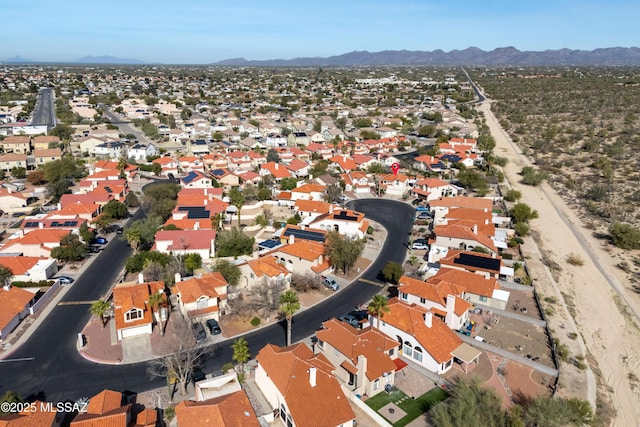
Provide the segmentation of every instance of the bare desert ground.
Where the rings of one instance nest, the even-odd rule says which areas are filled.
[[[564,305],[550,317],[550,327],[561,344],[566,346],[570,355],[567,362],[561,362],[558,396],[583,398],[598,404],[597,412],[604,413],[611,412],[613,426],[635,426],[640,418],[640,384],[637,377],[640,366],[640,333],[639,329],[640,297],[631,291],[624,275],[616,266],[617,261],[614,257],[618,250],[593,237],[581,222],[576,213],[570,209],[548,184],[532,187],[521,184],[519,174],[522,168],[531,164],[500,126],[490,110],[490,101],[485,101],[479,108],[485,115],[489,128],[496,141],[495,155],[507,158],[509,162],[503,170],[512,187],[522,191],[522,201],[538,211],[540,217],[531,223],[537,246],[529,238],[522,248],[539,293],[546,296],[556,296]],[[566,262],[571,255],[585,261],[582,265]],[[573,333],[574,329],[578,334],[577,338]]]

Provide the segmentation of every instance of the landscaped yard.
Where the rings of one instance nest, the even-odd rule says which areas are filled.
[[[407,414],[392,424],[396,427],[402,427],[408,424],[429,410],[433,406],[449,397],[448,393],[440,388],[436,387],[415,399],[413,399],[400,390],[395,389],[390,393],[383,392],[365,401],[368,406],[377,411],[389,404],[394,403]],[[383,410],[380,415],[389,420],[389,414],[385,414]]]

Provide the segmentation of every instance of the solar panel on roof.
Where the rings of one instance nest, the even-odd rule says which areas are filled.
[[[319,242],[325,242],[325,236],[323,233],[306,230],[297,229],[293,229],[289,228],[284,232],[283,236],[286,237],[292,235],[296,238],[312,241]]]
[[[24,225],[25,228],[34,228],[39,226],[39,222],[38,222],[28,221],[30,222],[26,222]]]
[[[485,269],[485,270],[500,271],[500,259],[495,258],[491,258],[479,256],[468,253],[461,253],[458,258],[454,259],[454,264],[463,265],[471,267]]]
[[[212,174],[215,176],[221,176],[225,174],[225,171],[221,169],[216,169],[212,171]]]
[[[111,193],[112,193],[112,189],[108,186],[104,186],[103,188],[104,188],[106,192]]]
[[[272,249],[281,244],[280,241],[269,239],[270,240],[266,240],[258,244],[259,247],[267,248],[268,249]]]
[[[210,218],[210,211],[201,206],[196,206],[192,207],[186,206],[178,207],[178,211],[187,211],[187,219],[206,219]]]
[[[197,176],[197,174],[196,173],[192,171],[193,172],[189,172],[186,176],[182,178],[183,182],[188,183],[189,183],[194,180]]]
[[[346,211],[340,211],[339,213],[334,215],[334,219],[340,219],[348,221],[355,221],[359,218],[357,216],[349,215],[348,214]]]

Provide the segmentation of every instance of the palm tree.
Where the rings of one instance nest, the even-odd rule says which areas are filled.
[[[383,314],[390,311],[388,304],[388,300],[382,295],[375,295],[372,300],[369,304],[367,308],[368,312],[376,317],[377,321],[377,328],[380,329],[380,319],[385,315]]]
[[[137,253],[140,244],[142,240],[141,233],[139,227],[130,227],[125,230],[124,236],[128,243],[134,250]]]
[[[244,196],[237,187],[233,187],[230,191],[229,195],[231,204],[237,208],[238,212],[237,211],[238,219],[238,227],[240,226],[241,218],[241,208],[243,207],[245,200]]]
[[[287,346],[291,345],[291,328],[292,318],[295,312],[300,309],[300,304],[298,296],[295,291],[291,290],[287,290],[280,296],[279,303],[279,308],[281,312],[285,315],[287,322]]]
[[[211,217],[211,224],[213,229],[217,231],[220,231],[222,220],[222,215],[221,213],[217,213]]]
[[[105,316],[110,309],[111,309],[111,305],[108,301],[104,300],[97,300],[91,305],[90,309],[90,313],[101,319],[103,328],[106,326]]]
[[[241,372],[244,372],[244,364],[249,360],[251,356],[249,350],[248,343],[245,338],[241,337],[233,342],[232,346],[231,346],[233,350],[233,354],[232,359],[237,362],[241,364]]]
[[[164,292],[159,291],[149,296],[149,304],[154,312],[158,313],[158,320],[160,325],[161,331],[161,335],[164,336],[164,325],[163,323],[161,309],[167,306],[167,303]]]

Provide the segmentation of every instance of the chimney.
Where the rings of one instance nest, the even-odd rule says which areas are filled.
[[[291,234],[287,237],[289,237],[289,243],[290,245],[294,244],[295,240],[295,236],[292,234]]]
[[[38,228],[41,229],[45,228],[44,227],[44,224],[41,222],[38,223]]]
[[[357,358],[357,371],[362,375],[366,374],[368,362],[367,364],[367,358],[363,355],[359,355]],[[354,384],[355,387],[358,384]]]
[[[4,291],[10,291],[11,287],[11,284],[8,282],[6,282],[3,286]]]
[[[144,283],[144,276],[142,272],[139,272],[138,275],[138,284],[140,284]]]
[[[314,367],[310,367],[309,370],[309,380],[311,387],[315,387],[316,385],[316,368]]]
[[[332,204],[329,206],[329,214],[333,214],[333,210],[334,208]]]
[[[174,279],[175,283],[177,283],[181,282],[181,277],[180,273],[175,273]]]
[[[431,310],[428,310],[424,315],[424,322],[427,327],[430,328],[432,327],[432,318],[433,316]]]
[[[275,165],[275,170],[278,170],[279,169],[279,165],[277,162]]]
[[[342,158],[343,156],[343,162],[346,162],[346,155],[343,154]]]
[[[62,209],[61,204],[59,201],[57,204],[57,210],[61,210]]]
[[[477,224],[474,224],[473,227],[473,233],[477,235],[478,233],[478,228]]]
[[[196,221],[194,225],[194,230],[199,230],[200,228],[200,222],[198,221]]]
[[[489,220],[487,219],[486,218],[484,224],[487,225],[489,224]]]
[[[10,195],[12,192],[11,188],[7,187],[6,188],[7,191]]]
[[[301,230],[305,230],[305,227],[307,227],[303,224],[300,225]]]
[[[446,310],[447,314],[446,318],[448,327],[449,325],[448,321],[453,318],[452,317],[453,313],[454,315],[455,303],[455,296],[450,294],[448,294],[446,300]]]
[[[208,195],[208,188],[204,188],[204,194],[205,196]]]

